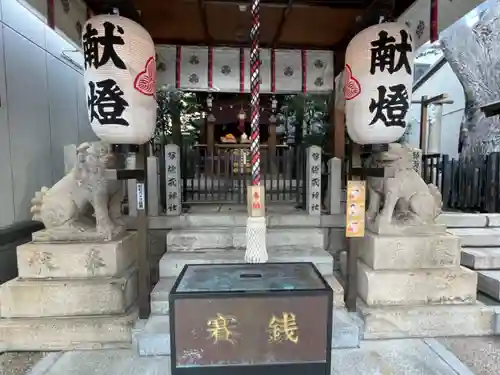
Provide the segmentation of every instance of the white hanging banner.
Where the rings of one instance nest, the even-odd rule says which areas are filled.
[[[157,80],[158,87],[176,88],[182,90],[191,91],[250,92],[250,49],[244,49],[241,57],[241,49],[228,47],[212,47],[210,52],[210,47],[190,46],[156,45],[158,75]],[[261,84],[260,89],[261,93],[269,93],[273,91],[285,93],[306,92],[318,93],[323,92],[332,92],[334,85],[334,55],[332,51],[308,50],[274,50],[274,57],[270,49],[260,49],[260,56],[261,63],[260,68]]]
[[[346,100],[345,108],[347,132],[353,141],[360,144],[378,144],[395,142],[404,134],[407,124],[406,119],[411,101],[413,77],[413,66],[414,52],[410,30],[404,24],[394,23],[383,23],[365,29],[353,38],[346,51],[344,78],[344,96]]]
[[[303,79],[302,68],[302,54],[300,50],[275,50],[275,72],[276,92],[298,92],[302,91],[302,83]]]
[[[307,61],[306,84],[307,92],[315,92],[332,91],[334,87],[334,68],[333,51],[321,51],[311,50],[307,52]]]
[[[117,144],[143,144],[149,141],[154,132],[156,121],[156,67],[154,43],[148,32],[140,25],[126,18],[114,15],[99,15],[88,20],[84,26],[82,36],[82,45],[84,52],[85,67],[84,78],[86,88],[87,104],[89,120],[93,130],[100,139],[107,142]]]
[[[208,87],[208,47],[185,46],[181,47],[180,60],[176,63],[180,64],[180,89],[199,90],[206,90]]]
[[[161,45],[156,47],[157,71],[157,85],[158,89],[164,88],[171,89],[175,89],[176,85],[177,50],[176,46],[170,45]]]
[[[239,82],[240,84],[240,50],[233,48],[221,48],[213,48],[213,65],[212,69],[213,79],[213,87],[216,91],[225,92],[236,92],[240,91]]]

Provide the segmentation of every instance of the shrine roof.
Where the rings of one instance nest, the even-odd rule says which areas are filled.
[[[378,22],[381,16],[395,19],[416,1],[414,0],[260,0],[260,42],[263,47],[283,48],[344,50],[351,38],[362,29]],[[96,14],[109,13],[112,8],[118,8],[121,15],[138,21],[144,25],[157,44],[196,45],[229,46],[250,46],[249,39],[251,23],[250,0],[135,0],[86,0],[87,5]]]

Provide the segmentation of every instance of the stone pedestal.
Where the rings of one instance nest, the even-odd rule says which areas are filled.
[[[129,347],[131,343],[131,330],[137,318],[137,312],[135,304],[137,297],[137,275],[135,263],[137,247],[137,236],[135,232],[128,232],[115,241],[96,243],[56,243],[32,241],[17,248],[19,277],[4,283],[0,288],[0,344],[4,344],[7,350],[59,350],[117,348]]]
[[[432,234],[398,236],[377,234],[367,231],[365,237],[353,239],[352,244],[358,248],[358,294],[360,299],[359,308],[365,319],[365,339],[440,336],[473,335],[486,335],[493,334],[494,326],[494,310],[476,302],[477,273],[460,266],[460,243],[458,237],[445,232]],[[455,317],[460,317],[461,324]]]

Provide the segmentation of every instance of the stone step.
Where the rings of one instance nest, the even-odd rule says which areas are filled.
[[[122,273],[132,265],[136,258],[137,236],[135,232],[128,232],[123,238],[109,242],[97,243],[61,243],[31,242],[17,247],[17,258],[19,277],[26,278],[78,278],[101,277],[113,277]]]
[[[477,273],[463,267],[435,269],[393,270],[375,271],[362,262],[358,260],[358,271],[357,280],[359,297],[369,306],[436,304],[471,304],[476,302]]]
[[[140,356],[170,356],[170,323],[169,316],[165,315],[157,315],[149,318],[143,330],[134,334],[134,345],[138,350]],[[351,314],[342,308],[335,308],[333,314],[332,349],[351,348],[359,347],[360,335],[362,328],[362,320],[355,314]]]
[[[154,288],[151,294],[151,314],[156,315],[169,315],[169,294],[176,280],[176,277],[169,277],[167,278],[161,278]],[[334,305],[337,307],[344,307],[344,289],[335,276],[332,275],[325,278],[334,292]]]
[[[437,217],[436,222],[439,224],[445,224],[449,228],[472,228],[495,227],[500,227],[500,214],[492,213],[494,214],[468,213],[446,212]]]
[[[483,336],[495,334],[495,309],[490,306],[486,306],[480,303],[469,305],[443,305],[368,307],[362,301],[358,300],[358,308],[364,319],[364,333],[363,338],[367,340],[374,339],[390,339],[451,336]]]
[[[243,251],[230,251],[210,250],[204,252],[200,251],[196,252],[168,252],[160,259],[160,278],[177,277],[186,264],[211,264],[244,263],[244,255]],[[294,251],[283,251],[274,251],[269,253],[269,262],[285,263],[302,262],[310,262],[314,263],[323,276],[333,275],[333,257],[327,252],[323,250],[317,250],[300,252]]]
[[[172,230],[167,233],[167,247],[168,251],[201,251],[209,249],[246,249],[246,228],[236,228],[223,227],[219,228],[188,229],[180,230]],[[267,247],[269,251],[276,250],[302,250],[307,249],[312,250],[316,249],[321,250],[325,249],[324,230],[316,228],[280,228],[280,229],[267,229]]]
[[[122,315],[108,315],[81,317],[44,318],[16,318],[0,319],[0,346],[4,345],[7,351],[52,351],[115,349],[131,347],[132,328],[138,317],[138,310],[134,308]]]
[[[170,356],[170,319],[168,315],[150,316],[142,332],[140,332],[134,335],[134,345],[137,349],[140,356]]]
[[[5,318],[25,318],[79,316],[109,314],[124,314],[137,299],[137,271],[132,267],[122,276],[115,278],[69,279],[62,279],[30,280],[17,278],[7,282],[0,286],[0,317]]]
[[[500,248],[489,247],[477,248],[463,247],[461,254],[461,265],[472,269],[479,270],[491,270],[500,269]]]
[[[500,302],[500,270],[477,270],[478,280],[477,289],[481,292],[494,299]]]
[[[460,237],[462,247],[500,247],[500,228],[497,227],[493,228],[448,228],[448,232],[449,232]]]
[[[155,230],[161,230],[166,228],[177,229],[191,229],[213,227],[238,227],[245,228],[247,223],[248,216],[245,208],[242,212],[235,212],[229,211],[223,212],[216,209],[212,212],[202,213],[194,213],[182,214],[178,216],[150,216],[148,222],[148,228]],[[304,228],[335,227],[342,228],[345,224],[345,218],[343,214],[325,215],[310,215],[302,211],[298,211],[294,210],[286,213],[278,213],[274,212],[269,206],[266,215],[267,228]],[[137,217],[125,216],[125,220],[129,229],[137,229]]]

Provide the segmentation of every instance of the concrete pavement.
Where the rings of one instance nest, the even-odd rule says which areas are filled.
[[[402,340],[363,341],[359,349],[332,350],[332,375],[470,375],[474,374],[449,351],[435,339],[409,339]],[[170,357],[139,357],[133,350],[103,350],[101,351],[81,351],[51,354],[38,363],[29,375],[170,375]]]
[[[496,336],[495,337],[488,336],[484,337],[463,337],[439,338],[438,341],[451,351],[473,371],[477,375],[495,375],[500,374],[500,337]]]

